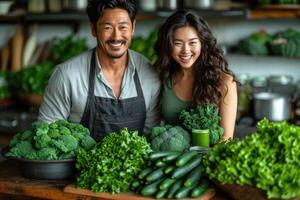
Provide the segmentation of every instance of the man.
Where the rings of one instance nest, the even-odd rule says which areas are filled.
[[[127,48],[129,48],[135,28],[135,19],[137,11],[137,7],[134,0],[90,0],[86,10],[89,17],[91,31],[97,42],[96,48],[88,51],[57,66],[49,81],[44,97],[44,101],[40,108],[39,117],[40,120],[51,122],[60,119],[64,119],[74,122],[79,122],[90,129],[91,135],[98,141],[102,139],[106,134],[114,131],[118,131],[125,126],[130,130],[138,130],[141,134],[145,132],[149,132],[151,128],[159,123],[160,118],[158,105],[160,90],[160,82],[158,76],[153,70],[149,61],[143,56]]]

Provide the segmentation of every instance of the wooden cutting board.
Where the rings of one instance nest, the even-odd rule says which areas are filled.
[[[78,194],[82,195],[89,196],[97,197],[105,199],[124,200],[153,200],[153,198],[144,197],[140,195],[136,194],[132,192],[116,194],[106,193],[100,193],[92,192],[91,190],[79,188],[77,187],[73,184],[68,184],[70,185],[65,186],[63,190],[64,192]],[[208,189],[201,197],[197,198],[185,198],[185,200],[191,199],[192,200],[196,200],[194,199],[201,200],[209,200],[213,198],[216,192],[215,193],[215,189],[211,188],[212,189]]]

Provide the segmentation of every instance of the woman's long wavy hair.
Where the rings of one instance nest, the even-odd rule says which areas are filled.
[[[225,95],[228,89],[224,83],[225,75],[230,75],[235,80],[233,72],[228,69],[228,64],[221,49],[217,45],[216,39],[213,35],[207,23],[202,18],[192,11],[188,10],[179,10],[170,16],[160,28],[158,34],[157,40],[155,44],[155,52],[158,58],[154,64],[154,66],[159,73],[162,83],[166,85],[166,80],[174,74],[180,71],[180,65],[171,57],[172,49],[172,38],[175,30],[182,27],[190,26],[196,29],[201,43],[201,53],[195,64],[196,66],[195,80],[193,92],[192,106],[202,105],[207,103],[211,103],[218,105],[225,90]]]

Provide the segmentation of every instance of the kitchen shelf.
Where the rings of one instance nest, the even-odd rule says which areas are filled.
[[[43,13],[39,14],[29,13],[18,15],[0,15],[0,23],[10,23],[15,22],[22,21],[26,23],[65,23],[63,24],[70,23],[76,23],[83,22],[89,20],[85,12],[78,12],[74,13],[70,12],[66,12],[64,13]],[[231,9],[229,10],[194,10],[204,17],[246,17],[246,9]],[[137,20],[150,20],[154,19],[158,17],[164,18],[169,16],[175,11],[160,11],[146,12],[140,11],[137,16]]]
[[[280,19],[299,18],[300,16],[300,5],[294,4],[288,4],[284,5],[269,5],[259,6],[252,10],[248,10],[247,15],[247,19]]]
[[[258,7],[254,9],[238,8],[223,10],[205,9],[201,10],[197,9],[193,9],[205,18],[213,18],[228,17],[230,18],[239,17],[243,19],[281,19],[300,18],[300,5],[295,5],[291,6],[264,6]],[[26,13],[16,14],[0,15],[0,24],[7,23],[14,23],[18,22],[31,23],[45,23],[66,24],[70,23],[74,25],[75,23],[86,22],[88,18],[85,12],[65,12],[63,13],[40,13],[42,14]],[[137,20],[152,20],[158,18],[165,18],[171,15],[174,11],[157,10],[159,11],[155,11],[149,12],[140,11],[137,16]]]

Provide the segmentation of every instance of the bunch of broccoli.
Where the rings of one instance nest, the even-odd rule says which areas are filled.
[[[59,120],[49,124],[42,121],[36,121],[31,125],[31,129],[15,135],[10,142],[9,146],[10,150],[6,154],[6,156],[25,159],[34,160],[53,160],[72,159],[76,157],[79,148],[84,148],[82,149],[88,150],[95,146],[96,142],[90,135],[89,130],[80,124],[71,123],[65,120]]]
[[[166,126],[161,126],[153,127],[151,133],[151,146],[152,150],[157,151],[184,151],[184,150],[189,148],[191,140],[190,135],[187,131],[182,128],[182,127],[178,126],[164,125]]]

